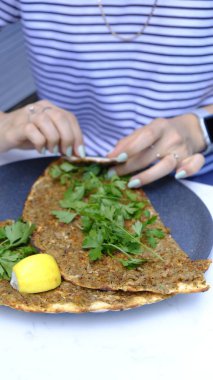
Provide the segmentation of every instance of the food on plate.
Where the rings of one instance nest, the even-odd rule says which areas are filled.
[[[35,294],[31,293],[21,293],[10,286],[9,280],[11,277],[12,269],[10,275],[5,277],[7,279],[0,278],[0,305],[8,306],[12,308],[29,312],[58,313],[66,312],[71,313],[76,313],[115,310],[123,310],[161,301],[168,298],[169,296],[145,292],[138,293],[128,292],[105,292],[97,290],[92,290],[83,288],[62,280],[61,284],[56,289]],[[9,219],[8,221],[0,222],[0,231],[4,231],[6,226],[13,226],[17,223]],[[45,256],[44,253],[28,257],[31,259],[38,256]],[[31,254],[38,251],[32,247],[34,251],[31,252]],[[40,262],[38,269],[40,271],[40,266]],[[26,230],[23,228],[22,232]]]
[[[2,280],[0,283],[0,305],[8,306],[15,309],[32,312],[55,313],[65,312],[70,313],[77,313],[113,310],[111,311],[124,310],[134,308],[148,304],[155,303],[166,299],[170,296],[146,292],[135,292],[109,291],[91,290],[77,286],[69,282],[63,281],[60,286],[53,290],[47,292],[34,294],[20,293],[11,287],[8,281]]]
[[[87,166],[75,166],[60,160],[48,168],[33,186],[24,207],[23,218],[37,225],[37,229],[33,235],[33,243],[37,248],[54,256],[59,266],[62,275],[65,280],[82,287],[94,289],[133,291],[147,291],[164,295],[179,293],[187,293],[203,291],[208,289],[203,273],[210,264],[209,260],[192,261],[181,249],[171,236],[169,231],[164,227],[159,217],[142,190],[128,191],[126,185],[128,179],[115,177],[107,181],[102,172],[100,173],[97,165]],[[99,220],[94,217],[94,212],[84,204],[91,203],[98,212],[102,211]],[[104,229],[106,218],[110,223],[111,229]],[[118,234],[119,246],[115,246]],[[123,245],[121,245],[120,237],[123,237]],[[132,235],[129,241],[127,235]],[[126,232],[118,233],[125,229]],[[105,241],[109,238],[109,244]]]
[[[12,287],[22,293],[38,293],[43,292],[54,289],[61,284],[61,275],[57,264],[54,258],[48,254],[42,253],[32,255],[23,259],[13,266],[12,274],[10,283]]]
[[[120,178],[115,176],[109,180],[106,176],[106,169],[96,164],[85,165],[85,162],[74,164],[61,159],[48,166],[44,174],[34,184],[26,201],[23,212],[23,221],[14,222],[8,221],[0,223],[0,304],[19,310],[34,312],[55,313],[65,312],[74,313],[129,309],[167,299],[177,294],[204,291],[209,287],[203,275],[210,265],[210,260],[200,260],[192,261],[181,249],[171,236],[169,230],[165,227],[143,191],[127,189],[128,178]],[[11,286],[9,282],[13,271],[12,284],[18,291]]]
[[[95,163],[103,166],[107,166],[112,165],[118,163],[118,162],[117,158],[98,157],[95,156],[91,157],[87,156],[82,158],[80,157],[73,156],[69,157],[66,156],[62,158],[66,159],[64,160],[77,164],[84,164],[86,165]]]
[[[13,266],[21,260],[26,257],[35,253],[37,253],[37,249],[30,244],[30,238],[34,230],[35,226],[32,224],[27,222],[25,223],[21,221],[14,222],[13,220],[8,220],[0,223],[0,280],[3,279],[10,280]]]

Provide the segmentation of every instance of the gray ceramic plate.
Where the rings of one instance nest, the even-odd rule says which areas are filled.
[[[179,244],[188,254],[192,259],[205,258],[209,257],[213,243],[213,223],[211,215],[201,200],[192,192],[171,177],[167,177],[144,188],[150,198],[154,206],[159,213],[165,225],[170,228],[173,236]],[[21,215],[24,202],[33,183],[46,167],[53,159],[51,158],[41,158],[16,162],[0,167],[0,220],[11,219],[16,219]]]

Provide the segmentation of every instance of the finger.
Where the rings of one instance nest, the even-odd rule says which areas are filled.
[[[58,137],[58,141],[53,148],[52,147],[48,148],[55,153],[57,153],[59,144],[60,151],[66,155],[71,156],[73,151],[73,146],[77,154],[81,156],[85,156],[85,150],[83,144],[83,139],[81,131],[77,120],[73,114],[69,112],[63,110],[57,107],[46,100],[43,100],[36,103],[39,107],[39,108],[35,115],[30,118],[40,117],[40,119],[44,119],[47,114],[57,133]],[[56,140],[56,135],[52,133],[52,140]],[[45,134],[49,131],[45,130],[47,131],[43,131]],[[41,122],[38,126],[42,127]],[[76,143],[76,148],[74,147]],[[47,137],[50,139],[50,136]]]
[[[193,175],[199,171],[205,163],[205,159],[203,155],[201,154],[195,154],[191,156],[186,158],[187,159],[182,160],[178,166],[178,170],[176,171],[175,178],[178,179],[182,179]]]
[[[148,166],[153,162],[157,160],[156,159],[155,155],[152,153],[151,149],[148,148],[141,153],[141,151],[139,154],[135,155],[127,160],[125,163],[118,165],[112,167],[108,170],[107,177],[110,178],[114,175],[122,176],[136,171],[140,169],[146,168]]]
[[[48,114],[58,133],[60,142],[60,152],[68,156],[72,156],[73,151],[74,139],[73,129],[72,125],[69,120],[66,116],[64,112],[58,109],[54,109],[54,111],[52,110],[47,110],[46,113]]]
[[[128,184],[129,189],[130,188],[137,188],[150,183],[163,177],[169,174],[170,173],[176,168],[177,164],[177,160],[175,159],[173,154],[169,154],[163,158],[158,162],[150,168],[135,176],[131,178]]]
[[[160,139],[163,129],[163,125],[162,121],[158,121],[161,119],[157,119],[153,121],[153,122],[146,126],[137,130],[129,136],[119,141],[114,150],[108,154],[108,157],[117,157],[119,163],[119,158],[124,157],[124,153],[127,156],[126,159],[140,152],[149,147],[155,143]]]
[[[69,128],[73,129],[72,130],[72,133],[74,137],[73,146],[73,153],[82,158],[86,157],[85,156],[85,149],[82,132],[81,131],[80,126],[77,119],[74,114],[66,111],[65,112],[66,117],[69,122]]]
[[[32,119],[34,124],[38,127],[40,131],[45,138],[47,147],[50,152],[57,154],[59,150],[59,147],[60,137],[56,127],[54,123],[47,113],[45,111],[37,115]]]
[[[46,140],[44,136],[40,131],[33,123],[30,123],[25,126],[25,135],[26,139],[30,141],[35,148],[36,148],[38,152],[42,153],[46,153],[45,152],[44,148],[46,144]]]
[[[171,153],[168,151],[167,142],[161,139],[151,148],[151,147],[144,150],[138,154],[131,157],[124,163],[120,165],[117,165],[109,169],[108,174],[108,178],[110,178],[116,174],[120,176],[135,172],[140,169],[146,168],[157,161],[164,156],[173,155],[176,160],[176,165],[179,160],[181,160],[187,156],[187,153],[184,146],[174,147],[171,149],[175,151]],[[161,153],[159,152],[167,152],[166,154]]]

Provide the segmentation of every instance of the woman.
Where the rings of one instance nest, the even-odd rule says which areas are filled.
[[[16,147],[28,148],[33,146],[43,154],[46,149],[54,153],[60,152],[69,156],[73,154],[81,156],[87,155],[107,155],[117,157],[118,165],[109,171],[109,176],[116,173],[120,175],[140,171],[130,179],[129,187],[134,188],[149,183],[176,170],[176,178],[183,178],[196,173],[205,163],[203,152],[209,142],[196,114],[196,109],[205,109],[207,114],[213,114],[213,1],[147,0],[145,5],[141,4],[141,0],[116,0],[62,0],[2,0],[0,11],[0,26],[21,19],[29,58],[40,99],[45,99],[8,114],[0,113],[0,152]],[[211,170],[213,166],[213,158],[210,154],[206,160],[208,164],[203,170]]]

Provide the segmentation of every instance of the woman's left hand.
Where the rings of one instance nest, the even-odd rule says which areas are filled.
[[[110,169],[108,173],[110,178],[114,173],[120,176],[142,170],[139,174],[133,176],[128,184],[129,188],[136,188],[152,182],[160,178],[165,176],[174,171],[176,172],[176,178],[183,178],[195,174],[203,166],[205,161],[204,157],[201,153],[205,148],[205,143],[201,128],[195,115],[191,114],[187,114],[168,119],[159,118],[144,127],[138,129],[128,136],[120,140],[113,151],[107,156],[111,158],[117,157],[119,163],[122,163]]]

